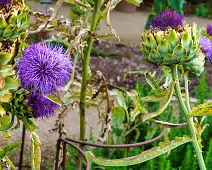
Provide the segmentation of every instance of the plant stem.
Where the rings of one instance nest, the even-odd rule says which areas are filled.
[[[187,97],[186,98],[186,106],[189,113],[191,112],[190,104],[189,97],[188,83],[188,76],[186,72],[184,76],[185,86],[185,92]]]
[[[202,154],[202,152],[199,146],[199,144],[196,136],[196,132],[193,120],[193,118],[188,118],[187,121],[189,129],[193,144],[197,157],[200,169],[202,170],[206,170],[205,164],[204,161]],[[171,67],[172,72],[172,76],[176,84],[175,87],[177,98],[181,107],[182,107],[184,113],[187,118],[190,110],[190,105],[187,109],[182,97],[181,88],[180,90],[180,85],[178,77],[178,72],[177,65],[175,65]],[[186,85],[187,87],[186,91],[188,94],[188,85]],[[189,97],[187,100],[188,103],[186,104],[189,104]]]
[[[84,58],[83,57],[83,62],[82,79],[81,91],[80,100],[80,136],[80,140],[84,141],[85,140],[86,124],[85,108],[86,94],[86,88],[89,75],[88,75],[90,60],[90,55],[93,44],[94,39],[92,38],[94,37],[89,37],[88,40],[88,49],[86,54]],[[103,0],[96,0],[94,6],[93,17],[92,15],[91,30],[90,28],[91,33],[95,32],[96,31],[96,27],[98,22],[100,12],[101,2]],[[80,164],[80,169],[82,169],[82,163],[80,159],[79,166]]]

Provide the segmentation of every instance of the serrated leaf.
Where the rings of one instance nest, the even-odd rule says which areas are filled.
[[[41,158],[41,147],[40,149],[41,143],[38,136],[35,132],[32,132],[31,134],[32,144],[32,148],[33,162],[33,166],[32,168],[36,170],[40,170]]]
[[[165,94],[164,96],[160,96],[152,95],[151,96],[147,96],[140,99],[144,102],[160,102],[164,100]]]
[[[143,106],[141,102],[140,101],[140,97],[136,91],[134,90],[132,90],[131,93],[127,92],[127,94],[131,99],[133,101],[133,105],[136,107],[130,112],[130,120],[132,123],[139,114],[146,115],[148,112]]]
[[[148,114],[143,116],[143,121],[145,121],[155,117],[159,115],[165,111],[165,110],[168,106],[172,98],[174,91],[175,84],[173,81],[169,90],[169,92],[167,96],[166,101],[165,100],[164,104],[158,111],[151,113]]]
[[[7,77],[5,80],[6,86],[5,84],[5,89],[9,90],[13,90],[17,89],[20,85],[20,83],[18,82],[19,81],[13,78]]]
[[[8,146],[3,149],[0,149],[0,160],[4,159],[9,153],[15,149],[17,149],[19,146],[20,148],[21,142],[17,142],[15,143],[14,143]]]
[[[45,95],[45,97],[56,104],[59,104],[57,105],[62,106],[63,103],[56,97],[52,95],[48,94],[49,95]]]
[[[23,122],[25,126],[28,131],[33,131],[41,129],[35,125],[34,122],[29,119],[28,119],[24,117],[24,118],[21,119]]]
[[[189,137],[185,136],[183,137],[176,137],[175,140],[174,140],[167,142],[161,142],[158,147],[155,147],[146,151],[145,151],[138,155],[131,157],[120,159],[104,159],[95,157],[95,156],[91,151],[87,151],[85,152],[89,159],[96,164],[104,166],[126,166],[138,164],[148,161],[163,154],[172,150],[173,149],[178,147],[179,146],[192,141]]]
[[[145,76],[147,82],[151,87],[154,92],[160,96],[165,94],[164,93],[164,92],[160,87],[152,76],[151,76],[148,72]]]
[[[212,116],[212,102],[208,102],[208,103],[201,104],[195,107],[194,106],[190,114],[189,113],[189,117],[200,116]]]
[[[139,7],[140,5],[141,2],[142,4],[143,0],[124,0],[131,4]]]

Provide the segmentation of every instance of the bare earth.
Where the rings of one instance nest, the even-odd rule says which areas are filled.
[[[111,13],[111,22],[113,26],[120,38],[122,44],[131,45],[138,45],[140,42],[140,34],[144,28],[149,13],[140,11],[135,13],[124,13],[115,11]],[[49,120],[44,121],[40,120],[36,121],[36,124],[40,127],[41,131],[36,131],[40,138],[42,145],[42,165],[48,166],[48,165],[52,166],[53,164],[55,154],[54,149],[56,143],[57,137],[58,137],[56,133],[49,133],[48,130],[53,129],[55,121],[57,117],[56,115],[55,117]],[[79,116],[77,111],[72,111],[71,108],[65,121],[67,133],[67,136],[72,137],[79,138]],[[97,111],[93,108],[91,108],[86,111],[88,125],[87,132],[90,128],[88,127],[93,127],[94,131],[94,136],[98,136],[99,129],[98,122],[98,118]],[[208,24],[212,24],[212,20],[201,18],[194,16],[186,16],[186,21],[191,24],[195,21],[199,27],[204,27]],[[30,138],[28,133],[27,136],[26,142],[25,163],[30,165]],[[12,132],[13,139],[10,143],[21,140],[21,130],[17,130],[19,131]],[[64,5],[60,11],[65,17],[69,17],[69,5]],[[105,24],[106,23],[102,23],[100,27],[100,33],[109,33],[109,30]],[[45,11],[45,8],[38,3],[37,3],[32,7],[39,11]],[[16,163],[18,162],[19,156],[17,151],[12,156]],[[1,146],[5,146],[7,143],[5,140],[0,140]],[[110,41],[116,41],[116,38],[109,38]],[[0,135],[1,139],[4,137]]]

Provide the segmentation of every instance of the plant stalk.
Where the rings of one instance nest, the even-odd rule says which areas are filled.
[[[189,96],[188,83],[188,76],[186,72],[184,76],[185,86],[185,92],[187,97],[186,98],[186,106],[189,113],[191,112],[190,101],[189,100]]]
[[[183,111],[185,115],[188,119],[187,120],[188,125],[189,129],[193,144],[197,157],[200,169],[202,170],[206,170],[205,164],[204,161],[202,154],[202,152],[199,145],[196,135],[196,130],[194,125],[193,118],[189,118],[188,117],[190,110],[190,104],[188,108],[186,108],[186,106],[183,100],[182,94],[181,92],[180,85],[178,77],[178,70],[177,65],[175,65],[171,67],[173,80],[176,82],[175,87],[177,98],[181,107],[182,107]],[[188,83],[185,88],[187,88],[186,91],[188,94]],[[189,104],[189,97],[188,95],[187,104]]]
[[[80,140],[85,141],[86,123],[85,109],[86,93],[86,89],[87,83],[89,76],[89,69],[90,59],[90,55],[94,40],[94,38],[90,36],[88,39],[88,48],[87,52],[84,57],[82,63],[83,63],[82,78],[81,92],[80,99],[80,136]],[[96,31],[96,27],[98,22],[100,12],[101,2],[103,0],[96,0],[94,6],[93,14],[92,19],[90,31],[93,33]],[[82,169],[82,163],[80,158],[79,163],[80,169]]]

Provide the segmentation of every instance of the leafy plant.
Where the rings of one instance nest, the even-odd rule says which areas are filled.
[[[212,7],[205,4],[200,4],[196,9],[195,15],[208,18],[212,18]]]

